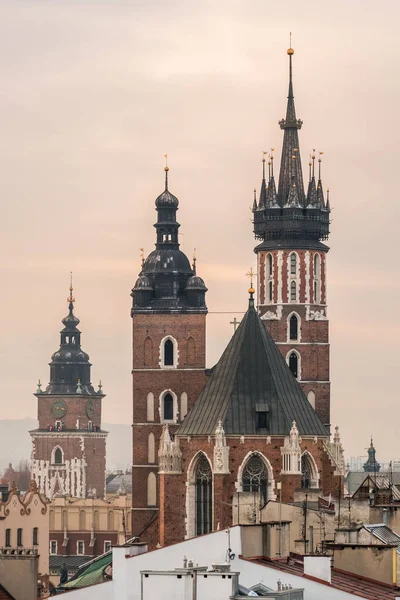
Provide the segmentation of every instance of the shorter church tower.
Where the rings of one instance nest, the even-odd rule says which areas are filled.
[[[32,475],[41,493],[52,499],[54,495],[59,494],[80,498],[90,496],[103,498],[105,494],[106,444],[107,433],[101,429],[101,406],[104,396],[100,384],[96,392],[91,383],[91,367],[88,354],[81,349],[81,333],[78,328],[79,320],[73,313],[74,305],[72,282],[68,299],[69,313],[62,321],[64,327],[60,333],[60,348],[52,356],[50,367],[50,384],[42,391],[40,381],[35,395],[38,401],[38,428],[29,432],[32,438],[32,452],[31,467]]]
[[[133,377],[133,399],[132,534],[141,536],[149,542],[150,547],[155,547],[159,540],[158,520],[159,508],[166,501],[165,497],[160,497],[160,487],[158,479],[158,463],[163,470],[167,455],[173,457],[173,464],[169,469],[170,475],[179,461],[179,449],[169,445],[171,437],[196,401],[205,383],[206,308],[205,297],[207,289],[202,278],[197,275],[195,261],[191,267],[187,257],[179,247],[178,236],[179,224],[176,219],[179,201],[168,189],[168,167],[165,167],[165,189],[155,201],[157,214],[156,231],[156,247],[143,262],[141,271],[132,291],[133,355],[132,373]],[[163,451],[158,454],[161,438]],[[168,429],[162,434],[163,425],[168,425]]]

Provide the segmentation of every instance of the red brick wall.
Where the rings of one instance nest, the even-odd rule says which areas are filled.
[[[266,444],[266,437],[244,437],[244,443],[237,437],[227,437],[227,444],[230,448],[229,459],[230,474],[215,474],[213,478],[213,528],[226,528],[232,524],[232,504],[238,477],[238,470],[249,453],[259,450],[269,461],[273,471],[275,483],[282,482],[282,501],[287,502],[294,502],[295,490],[301,489],[301,475],[281,475],[282,462],[281,451],[285,438],[272,438],[271,444]],[[159,474],[160,509],[159,522],[159,537],[161,545],[165,545],[181,541],[185,536],[186,496],[186,484],[189,466],[192,460],[199,451],[203,451],[212,463],[214,443],[206,437],[192,437],[190,438],[180,438],[180,446],[182,453],[182,474],[177,475]],[[325,453],[322,440],[316,442],[312,439],[304,438],[301,445],[302,452],[307,450],[314,458],[320,478],[321,494],[337,493],[338,487],[342,480],[334,475],[334,469],[327,454]],[[274,492],[278,498],[279,492],[275,486]],[[147,541],[147,537],[142,538]]]
[[[159,441],[162,430],[159,411],[160,395],[167,390],[171,390],[178,398],[178,424],[169,424],[172,435],[182,418],[180,401],[182,393],[186,391],[188,410],[194,405],[205,383],[206,315],[202,314],[153,314],[147,315],[133,314],[133,411],[132,446],[133,463],[132,472],[132,494],[133,498],[132,523],[133,536],[142,533],[142,537],[153,547],[159,542],[158,509],[158,503],[155,509],[147,506],[147,480],[150,472],[158,473],[158,455]],[[178,343],[178,359],[177,368],[167,369],[160,367],[160,346],[162,339],[168,335],[172,336]],[[156,464],[148,465],[148,438],[150,431],[155,435],[155,454]],[[147,422],[147,396],[150,391],[154,394],[154,422]],[[162,494],[159,488],[158,497]]]
[[[67,429],[75,429],[78,418],[79,420],[79,428],[84,429],[88,427],[88,418],[86,412],[86,406],[89,399],[93,402],[94,412],[94,417],[90,419],[95,426],[101,426],[101,398],[92,396],[79,395],[75,396],[52,396],[45,394],[38,396],[38,420],[40,429],[47,429],[50,425],[54,426],[56,421],[61,420]],[[68,407],[67,413],[61,418],[54,417],[51,410],[54,403],[62,398],[64,399]]]

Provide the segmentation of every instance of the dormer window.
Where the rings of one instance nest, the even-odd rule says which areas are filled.
[[[260,403],[256,404],[255,411],[256,409],[256,427],[258,432],[265,433],[269,431],[270,424],[269,413],[269,406],[264,401]]]

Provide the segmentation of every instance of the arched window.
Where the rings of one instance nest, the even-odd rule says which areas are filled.
[[[315,409],[315,392],[311,390],[308,393],[307,397],[309,402],[313,409]]]
[[[166,393],[164,396],[163,401],[163,420],[173,420],[174,418],[174,403],[172,395],[170,393]]]
[[[298,320],[297,316],[293,314],[290,318],[289,323],[289,339],[292,340],[297,340],[298,338]]]
[[[320,255],[316,253],[314,256],[314,278],[319,279],[320,277]]]
[[[63,452],[61,448],[59,447],[55,447],[57,448],[53,449],[52,458],[52,464],[63,464],[64,460],[63,459]]]
[[[303,454],[301,458],[301,463],[302,479],[301,484],[303,489],[309,489],[311,486],[311,472],[308,457],[306,454]]]
[[[153,433],[151,432],[148,437],[148,463],[152,465],[155,461],[155,438]]]
[[[273,282],[271,281],[270,280],[268,285],[269,287],[269,301],[272,302],[273,300]]]
[[[114,512],[113,510],[109,510],[107,516],[107,527],[108,531],[113,531],[114,529]]]
[[[264,501],[267,499],[268,476],[266,467],[263,461],[257,454],[252,454],[243,469],[242,480],[242,488],[244,492],[260,492]]]
[[[319,487],[319,476],[317,468],[314,460],[311,454],[306,450],[301,457],[301,462],[302,480],[301,485],[303,489],[308,489],[313,488],[315,489]]]
[[[79,513],[79,527],[80,531],[82,531],[86,530],[86,512],[83,510],[82,509]]]
[[[185,417],[188,411],[188,397],[186,392],[182,392],[180,399],[180,417],[182,421]]]
[[[97,510],[95,510],[93,514],[93,529],[95,530],[99,530],[100,528],[100,524],[99,511]]]
[[[156,483],[156,475],[152,472],[148,474],[147,485],[147,505],[150,506],[156,506],[157,502]]]
[[[292,352],[289,357],[289,367],[293,374],[295,378],[298,378],[298,355],[294,352]]]
[[[173,342],[169,339],[168,338],[165,342],[164,347],[164,365],[167,366],[173,366],[174,364],[174,347]]]
[[[151,422],[154,421],[154,394],[150,391],[147,395],[147,421]]]
[[[315,253],[314,258],[313,272],[314,278],[314,289],[313,287],[314,295],[314,303],[319,303],[320,301],[320,266],[321,262],[320,255]]]
[[[208,533],[212,531],[212,474],[209,462],[203,454],[199,460],[196,468],[195,481],[196,505],[196,535],[200,535]]]
[[[292,280],[290,284],[290,300],[292,301],[296,301],[297,299],[297,286],[296,281]]]
[[[294,253],[293,252],[290,256],[290,274],[292,275],[296,275],[297,273],[297,255]]]
[[[5,546],[7,547],[11,546],[11,529],[9,528],[8,527],[5,531]]]
[[[268,254],[267,257],[266,266],[266,270],[267,278],[271,278],[273,274],[273,258],[271,254]]]

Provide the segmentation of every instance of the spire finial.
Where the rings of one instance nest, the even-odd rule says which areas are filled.
[[[193,260],[192,264],[192,268],[195,276],[196,274],[196,248],[194,248],[193,251],[193,255],[192,260]]]
[[[311,181],[312,177],[312,167],[311,156],[310,154],[309,170],[309,182]]]
[[[292,76],[292,57],[294,53],[294,51],[291,46],[291,40],[292,34],[290,31],[290,46],[288,50],[287,49],[287,53],[289,56],[289,98],[293,98]]]
[[[73,296],[73,289],[72,270],[70,273],[70,280],[69,295],[67,299],[67,302],[69,303],[69,307],[71,311],[73,308],[73,303],[75,302],[75,298]]]
[[[321,151],[319,153],[319,157],[318,161],[319,165],[319,170],[318,179],[321,180],[321,166],[322,160],[321,156],[325,153]]]
[[[275,150],[275,148],[271,148],[270,151],[271,151],[270,155],[271,169],[271,177],[275,176],[274,175],[273,168],[273,164],[274,158],[273,153]]]
[[[315,174],[315,157],[316,159],[315,153],[315,149],[313,149],[313,153],[311,157],[312,161],[312,178],[314,178]]]
[[[144,248],[140,248],[140,251],[141,265],[143,268],[145,260],[144,255]]]
[[[166,163],[164,168],[165,174],[165,190],[168,191],[168,173],[169,169],[168,164],[168,154],[164,154],[165,159]]]
[[[266,160],[265,155],[266,157],[267,153],[266,151],[263,151],[262,155],[263,171],[263,179],[265,179],[265,164]]]

